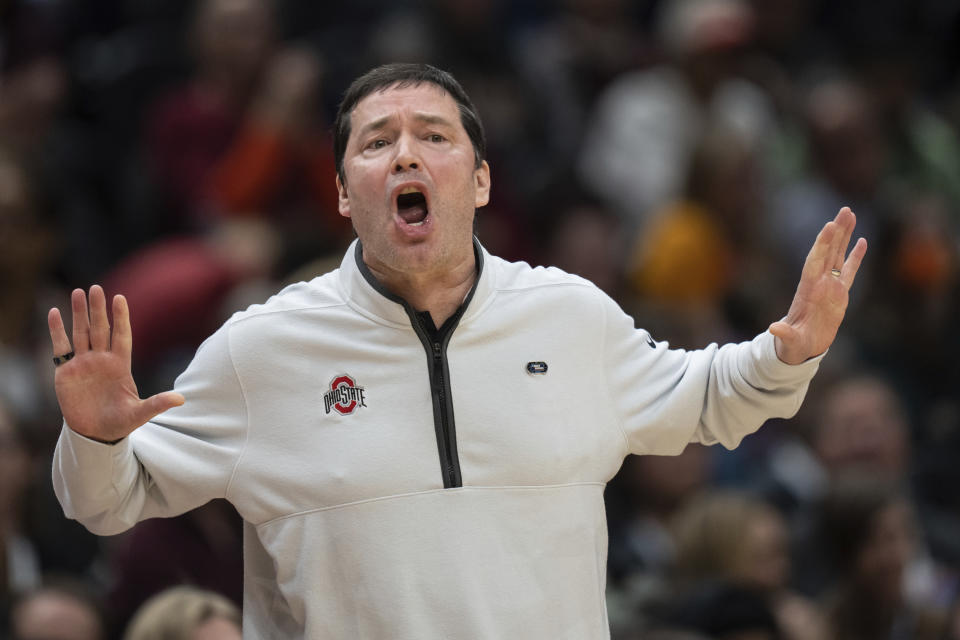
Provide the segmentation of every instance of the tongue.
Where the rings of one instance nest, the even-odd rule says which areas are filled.
[[[399,216],[408,224],[414,224],[423,221],[427,215],[427,210],[424,203],[419,203],[408,207],[400,208],[398,211]]]

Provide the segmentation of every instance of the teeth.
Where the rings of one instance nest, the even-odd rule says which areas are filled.
[[[399,195],[402,195],[412,193],[420,193],[420,190],[414,187],[407,187],[402,190],[401,191]]]
[[[419,221],[421,222],[412,223],[408,223],[408,226],[413,227],[417,227],[421,226],[424,222],[425,221]]]

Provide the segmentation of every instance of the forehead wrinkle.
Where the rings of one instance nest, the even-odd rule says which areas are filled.
[[[385,115],[363,126],[357,133],[358,136],[362,136],[371,131],[381,129],[389,122],[393,115]]]
[[[424,124],[432,124],[453,127],[454,125],[449,119],[441,115],[429,112],[417,112],[413,114],[413,119]],[[380,117],[362,127],[358,133],[360,137],[370,132],[384,128],[393,118],[393,113]]]
[[[441,115],[425,112],[418,112],[414,114],[414,118],[419,121],[426,124],[436,124],[448,126],[453,126],[453,123],[445,117]]]

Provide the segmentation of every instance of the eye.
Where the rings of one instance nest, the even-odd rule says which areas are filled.
[[[430,134],[429,136],[429,140],[434,143],[441,143],[445,141],[445,137],[439,134]]]
[[[379,149],[383,148],[388,144],[387,140],[380,138],[382,139],[377,139],[368,144],[366,148],[373,149]]]

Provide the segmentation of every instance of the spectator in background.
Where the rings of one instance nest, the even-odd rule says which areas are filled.
[[[838,579],[836,568],[822,552],[825,543],[818,522],[820,505],[836,483],[853,473],[863,473],[882,478],[912,500],[918,496],[913,481],[913,433],[900,396],[891,384],[875,373],[841,376],[818,396],[819,413],[812,426],[808,447],[798,440],[786,440],[773,449],[766,463],[778,491],[772,492],[790,513],[797,561],[793,579],[798,589],[810,596],[820,595]],[[941,563],[941,553],[957,546],[950,536],[943,536],[943,514],[918,503],[914,506],[919,524],[923,525],[911,546],[912,551],[905,572],[909,599],[947,606],[956,590],[956,576]]]
[[[664,3],[659,23],[659,39],[669,55],[668,63],[622,75],[600,96],[584,141],[578,167],[585,183],[608,201],[625,218],[629,230],[641,228],[653,211],[679,194],[693,152],[703,132],[715,124],[723,124],[742,134],[749,144],[758,143],[773,124],[770,103],[760,90],[739,77],[740,52],[752,37],[752,17],[749,7],[739,0],[680,0]]]
[[[619,75],[639,66],[652,56],[652,46],[647,35],[639,28],[635,3],[624,0],[563,0],[554,16],[518,35],[516,48],[519,74],[530,90],[533,106],[540,115],[538,119],[538,135],[542,137],[539,171],[552,175],[563,172],[573,165],[581,145],[588,114],[596,97]]]
[[[159,594],[144,604],[131,622],[123,636],[124,640],[241,640],[240,611],[234,604],[217,594],[192,587],[182,586],[172,588]]]
[[[716,129],[705,133],[693,154],[685,187],[675,200],[652,214],[650,222],[641,234],[637,235],[630,276],[640,295],[668,304],[712,307],[722,302],[742,273],[736,264],[758,213],[756,170],[749,148],[735,132]]]
[[[684,188],[677,198],[652,214],[648,223],[636,237],[628,268],[629,280],[643,307],[642,315],[664,315],[662,336],[676,344],[700,344],[707,336],[726,335],[733,340],[752,333],[763,323],[759,318],[768,317],[787,303],[780,292],[793,273],[786,277],[774,255],[765,248],[765,239],[756,229],[762,228],[765,211],[761,187],[763,180],[755,147],[739,133],[726,127],[715,127],[706,131],[694,150]]]
[[[960,423],[948,416],[960,413],[960,403],[956,391],[960,382],[960,369],[956,364],[960,354],[960,337],[955,330],[960,312],[960,259],[957,224],[950,222],[956,211],[945,196],[935,192],[911,190],[901,195],[894,204],[895,220],[890,224],[879,248],[885,258],[874,269],[875,283],[862,303],[861,317],[855,319],[857,336],[865,357],[890,373],[915,421],[915,435],[924,451],[949,450],[955,455],[960,444]]]
[[[912,434],[907,415],[895,389],[881,378],[874,376],[852,377],[839,384],[824,398],[822,419],[815,432],[814,447],[831,483],[844,482],[844,477],[851,473],[869,473],[881,478],[902,492],[906,500],[914,501],[917,495],[912,480]],[[918,522],[905,571],[905,596],[916,602],[924,602],[942,607],[948,605],[957,589],[957,576],[946,570],[931,554],[931,550],[948,552],[957,548],[955,535],[946,540],[924,537],[924,531],[941,532],[939,524],[942,515],[931,509],[923,509],[923,504],[914,504],[910,516]],[[922,524],[931,524],[931,529],[918,528]],[[806,568],[811,569],[817,565],[812,561]]]
[[[676,515],[672,523],[677,549],[675,572],[681,594],[711,583],[726,583],[752,591],[763,599],[772,614],[783,640],[827,640],[826,621],[821,611],[811,602],[793,592],[788,586],[791,564],[787,523],[778,511],[761,501],[743,494],[714,492],[702,494],[687,503]]]
[[[832,637],[836,640],[939,640],[945,630],[944,611],[927,602],[919,603],[908,600],[905,586],[909,564],[914,556],[917,534],[912,505],[903,490],[875,474],[854,474],[837,479],[823,506],[821,514],[821,541],[839,572],[839,580],[828,602]]]
[[[850,373],[843,368],[826,372],[827,382],[812,387],[810,393],[813,400],[797,426],[770,446],[764,458],[757,461],[764,469],[750,480],[756,485],[789,516],[793,529],[807,517],[827,492],[832,477],[852,468],[883,474],[898,482],[907,483],[911,462],[909,425],[897,391],[877,373]]]
[[[790,269],[795,272],[802,266],[806,253],[804,246],[817,233],[816,212],[837,203],[848,204],[858,212],[858,220],[863,220],[866,237],[879,238],[889,215],[884,187],[888,171],[888,149],[875,107],[861,87],[851,80],[841,79],[821,80],[809,90],[804,100],[804,111],[809,147],[809,160],[805,175],[796,177],[774,196],[771,209],[770,230]],[[855,307],[856,297],[850,305]]]
[[[537,227],[544,229],[540,259],[541,264],[551,265],[588,279],[613,298],[622,299],[622,264],[625,248],[621,220],[595,199],[564,189],[559,197],[550,198],[542,215],[546,216]]]
[[[40,565],[36,550],[24,531],[24,498],[32,476],[30,472],[31,460],[19,428],[13,417],[0,399],[0,630],[5,626],[13,596],[40,586]]]
[[[848,378],[833,386],[823,399],[821,418],[815,429],[812,446],[828,477],[837,477],[848,471],[866,471],[874,473],[906,488],[911,454],[909,425],[901,403],[895,390],[881,378],[873,375],[862,375]]]
[[[0,399],[7,401],[16,415],[32,419],[40,419],[46,402],[52,399],[42,391],[40,371],[46,371],[46,358],[35,330],[36,321],[46,300],[58,295],[50,274],[58,253],[57,231],[43,211],[33,176],[22,156],[3,144],[0,135]]]
[[[85,584],[66,581],[57,581],[43,587],[27,592],[14,605],[10,630],[12,634],[11,640],[107,640],[99,604]]]
[[[212,167],[224,152],[240,126],[240,122],[257,89],[276,44],[275,23],[270,0],[206,0],[198,3],[191,33],[191,42],[197,68],[188,83],[165,98],[154,109],[149,119],[147,146],[157,181],[168,206],[168,216],[181,224],[170,226],[174,229],[180,228],[202,214],[207,178]]]
[[[921,99],[920,83],[924,80],[923,64],[928,62],[928,52],[918,50],[926,44],[915,41],[917,37],[900,34],[859,49],[855,56],[854,66],[861,78],[871,104],[875,106],[888,146],[891,172],[896,180],[912,189],[940,194],[947,199],[951,213],[951,224],[956,228],[960,223],[960,150],[960,140],[955,129],[949,126],[946,120]]]
[[[321,66],[310,50],[278,43],[275,10],[273,0],[206,0],[199,5],[191,31],[197,67],[189,82],[166,97],[153,109],[148,122],[147,148],[158,186],[168,208],[165,231],[198,231],[223,218],[266,218],[278,226],[285,239],[301,249],[307,235],[313,249],[342,249],[350,229],[337,217],[333,161],[319,103]]]
[[[2,75],[3,98],[0,102],[0,141],[22,154],[29,156],[38,153],[47,136],[58,113],[66,92],[66,79],[62,63],[53,54],[30,60]]]
[[[0,100],[0,144],[32,160],[45,141],[67,92],[65,68],[57,54],[62,44],[61,8],[57,2],[32,2],[21,0],[2,0],[0,4]]]
[[[628,456],[617,476],[607,487],[606,501],[609,538],[607,604],[612,628],[639,628],[643,622],[643,606],[649,602],[656,602],[669,595],[667,578],[676,558],[676,546],[669,524],[676,512],[709,483],[709,454],[704,446],[689,444],[679,456]]]
[[[249,108],[239,132],[213,168],[207,182],[208,212],[223,218],[243,219],[258,218],[267,220],[279,229],[288,258],[284,268],[288,270],[323,252],[342,249],[352,238],[352,230],[337,213],[332,145],[319,101],[323,71],[320,62],[312,52],[302,47],[286,47],[272,57],[264,75],[262,85]]]

